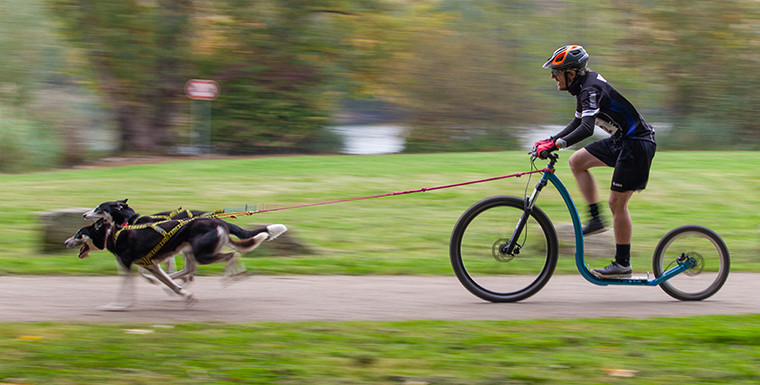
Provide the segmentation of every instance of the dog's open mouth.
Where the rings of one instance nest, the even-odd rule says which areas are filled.
[[[89,256],[90,248],[90,246],[86,243],[81,246],[78,257],[81,259],[85,258]]]

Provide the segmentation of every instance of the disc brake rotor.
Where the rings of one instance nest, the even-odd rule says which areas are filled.
[[[508,262],[514,259],[514,255],[505,254],[502,250],[503,246],[507,245],[509,241],[508,239],[499,239],[493,244],[492,249],[492,254],[494,258],[498,261],[503,262]],[[519,244],[514,253],[516,255],[519,251]]]
[[[684,271],[684,274],[688,276],[694,276],[698,275],[703,271],[704,267],[704,258],[698,252],[693,251],[684,253],[689,257],[693,258],[695,262],[695,266]]]

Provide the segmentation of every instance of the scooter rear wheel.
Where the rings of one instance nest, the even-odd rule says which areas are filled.
[[[685,301],[698,301],[708,298],[718,292],[727,279],[730,267],[730,260],[728,248],[720,236],[711,229],[696,225],[685,225],[674,229],[667,233],[660,241],[655,250],[653,258],[653,269],[655,276],[659,278],[665,272],[681,263],[687,263],[696,265],[664,282],[660,286],[667,294],[677,299]],[[686,262],[682,259],[688,259],[692,262]]]

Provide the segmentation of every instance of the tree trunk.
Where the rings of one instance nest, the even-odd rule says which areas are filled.
[[[164,154],[167,149],[162,147],[159,138],[161,134],[160,130],[154,128],[150,118],[150,108],[142,104],[132,105],[122,102],[117,111],[116,115],[121,141],[119,149],[123,153]]]

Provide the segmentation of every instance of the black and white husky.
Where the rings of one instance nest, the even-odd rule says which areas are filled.
[[[190,210],[177,209],[173,211],[167,211],[145,216],[139,214],[127,204],[128,199],[112,201],[103,202],[93,209],[83,214],[83,218],[92,220],[101,219],[115,224],[119,227],[131,225],[155,222],[173,219],[185,219],[202,216],[210,213],[206,211]]]
[[[85,219],[95,220],[102,219],[109,223],[113,223],[119,228],[130,225],[153,223],[168,220],[175,219],[179,220],[202,216],[211,213],[204,211],[178,209],[171,211],[160,212],[152,215],[140,215],[127,204],[128,199],[123,200],[111,201],[104,202],[89,211],[82,214]],[[151,283],[160,285],[160,281],[142,268],[138,267],[138,272]],[[164,263],[166,267],[166,272],[171,273],[177,271],[175,258],[167,258]],[[236,259],[236,263],[230,266],[234,269],[226,271],[226,275],[233,276],[240,271],[246,270],[235,265],[243,263]],[[188,274],[178,279],[188,282],[192,280],[194,274]],[[186,265],[189,259],[185,255],[184,261]]]
[[[223,247],[229,247],[238,252],[245,253],[254,249],[266,240],[272,240],[288,230],[284,225],[276,224],[251,230],[247,230],[219,219],[206,217],[196,217],[182,220],[167,220],[158,222],[126,226],[118,226],[101,218],[91,225],[81,228],[76,234],[65,241],[65,245],[70,248],[80,247],[79,258],[86,258],[92,249],[107,250],[114,254],[118,263],[127,272],[116,302],[100,308],[104,310],[126,310],[134,301],[134,286],[131,271],[132,265],[137,265],[147,270],[157,279],[191,304],[195,301],[193,295],[174,281],[194,272],[198,264],[234,263],[235,252],[222,252]],[[184,251],[187,262],[181,271],[168,275],[160,266],[161,262],[176,255]],[[239,239],[233,239],[230,235],[233,235]]]

